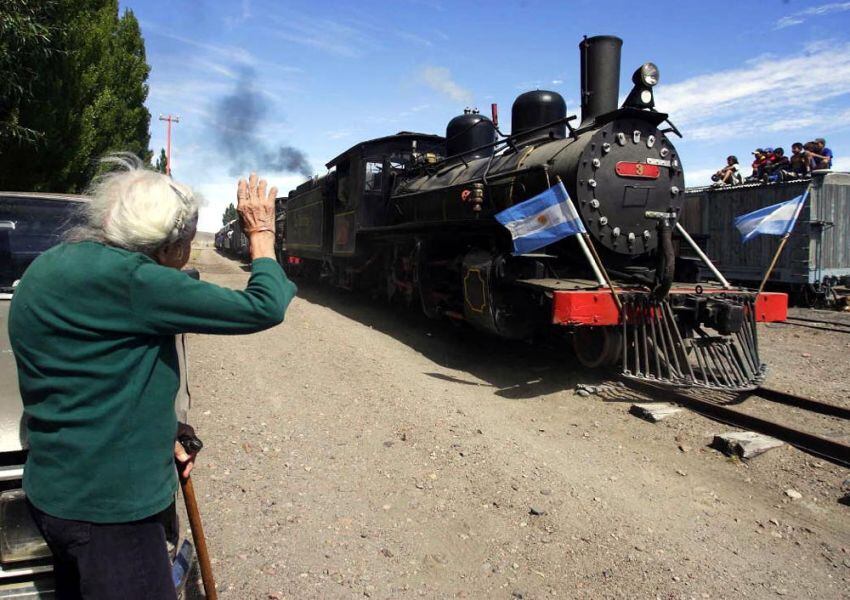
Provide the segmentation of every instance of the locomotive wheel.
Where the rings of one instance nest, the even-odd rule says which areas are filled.
[[[615,364],[619,357],[622,349],[622,336],[619,329],[614,327],[580,327],[573,334],[573,349],[581,365],[588,368],[595,368]]]

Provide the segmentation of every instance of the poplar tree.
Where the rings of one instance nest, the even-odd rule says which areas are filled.
[[[237,218],[237,211],[233,203],[229,203],[231,204],[225,209],[222,219],[223,225],[225,225],[230,222]]]
[[[48,28],[44,41],[50,51],[37,53],[29,96],[18,102],[15,125],[35,132],[32,137],[0,138],[0,189],[77,192],[82,191],[99,169],[98,158],[115,151],[131,151],[148,163],[150,159],[149,142],[150,114],[144,105],[148,92],[147,79],[150,69],[146,60],[144,44],[136,17],[129,9],[119,16],[117,0],[10,0],[22,6],[48,4],[48,10],[31,12],[32,22]],[[10,56],[0,57],[0,64],[14,63],[19,49],[13,46]],[[0,22],[4,22],[6,10],[4,2]],[[0,44],[0,53],[8,49]]]
[[[15,144],[24,146],[33,145],[44,133],[21,123],[21,106],[33,100],[35,89],[34,83],[40,71],[56,52],[58,32],[51,20],[57,10],[56,2],[52,0],[37,2],[29,0],[5,0],[0,6],[0,149]]]
[[[167,156],[164,149],[161,150],[160,154],[156,161],[154,169],[160,173],[167,174],[168,161]]]

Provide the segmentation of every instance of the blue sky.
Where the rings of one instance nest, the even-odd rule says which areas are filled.
[[[165,146],[165,125],[156,119],[161,112],[182,117],[173,130],[173,175],[200,190],[206,199],[198,228],[209,231],[220,228],[223,209],[235,197],[235,168],[257,156],[276,154],[281,145],[302,151],[308,165],[301,170],[324,173],[324,163],[356,142],[405,130],[444,133],[445,123],[469,105],[488,113],[492,101],[499,105],[503,131],[509,128],[510,105],[519,93],[535,88],[556,90],[565,97],[570,114],[579,113],[578,43],[583,35],[612,34],[624,38],[621,95],[628,93],[632,71],[648,59],[659,65],[662,81],[656,89],[656,108],[668,112],[685,137],[677,142],[690,186],[705,183],[731,152],[748,163],[756,146],[783,146],[789,151],[791,143],[824,136],[838,158],[836,168],[850,171],[850,2],[779,0],[740,2],[553,0],[482,1],[412,0],[339,2],[250,0],[123,0],[120,6],[134,10],[141,23],[151,70],[148,106],[153,116],[151,145],[156,149]],[[303,180],[303,176],[282,170],[262,173],[284,193]],[[227,109],[235,93],[251,99],[249,120],[233,120]]]

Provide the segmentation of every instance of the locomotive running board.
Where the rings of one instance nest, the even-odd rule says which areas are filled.
[[[656,384],[691,388],[695,387],[729,391],[750,391],[760,386],[766,376],[766,365],[759,359],[755,307],[752,295],[744,295],[733,300],[742,310],[742,318],[736,331],[724,334],[711,334],[700,324],[693,327],[689,335],[683,336],[669,300],[655,301],[645,296],[624,299],[624,317],[621,328],[622,342],[622,374],[625,378]]]

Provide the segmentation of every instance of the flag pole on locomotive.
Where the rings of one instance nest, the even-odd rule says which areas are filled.
[[[742,242],[745,243],[761,234],[772,235],[783,235],[782,239],[762,280],[758,289],[758,294],[761,294],[790,236],[802,209],[809,195],[809,187],[804,193],[787,201],[765,207],[738,217],[734,220],[734,225],[742,233]]]
[[[579,244],[589,263],[600,287],[609,287],[618,310],[622,312],[622,304],[614,286],[602,262],[597,253],[576,209],[569,196],[561,180],[557,178],[556,184],[537,195],[496,214],[494,218],[511,232],[515,255],[527,254],[571,236],[576,235]]]

